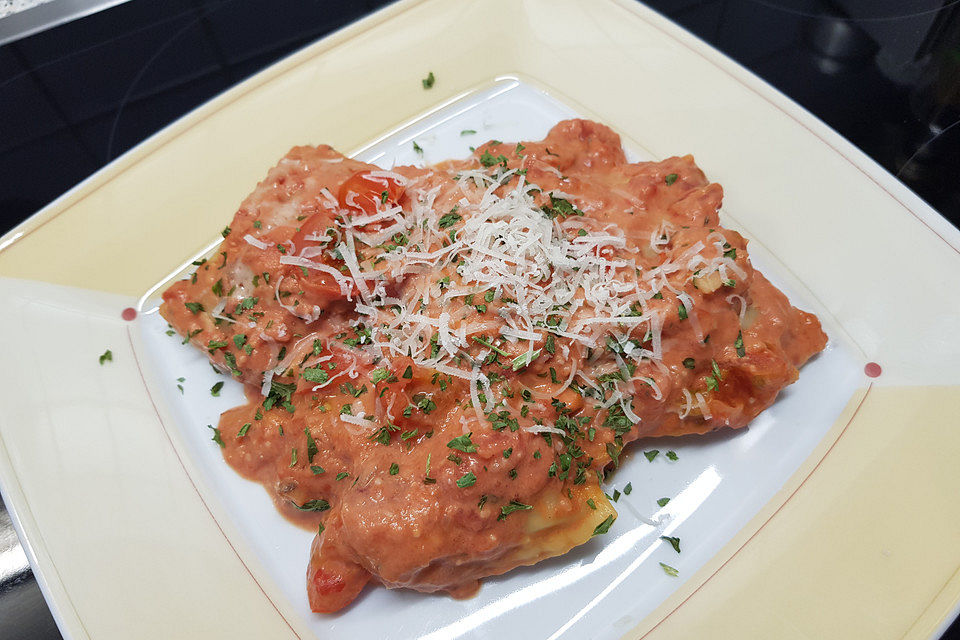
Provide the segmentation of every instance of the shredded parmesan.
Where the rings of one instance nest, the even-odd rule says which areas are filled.
[[[711,270],[743,276],[743,270],[723,254],[727,239],[717,232],[650,269],[628,257],[637,253],[621,228],[579,215],[544,215],[534,196],[539,188],[514,170],[494,172],[472,169],[461,171],[446,191],[423,176],[409,179],[392,171],[369,171],[370,179],[405,185],[410,205],[377,205],[377,211],[338,219],[335,233],[314,233],[298,256],[289,251],[279,262],[331,276],[371,334],[360,346],[373,359],[409,357],[420,367],[468,381],[471,406],[481,422],[497,405],[490,379],[480,367],[491,354],[518,371],[544,357],[546,340],[566,339],[554,347],[571,366],[549,394],[527,389],[538,401],[556,397],[580,378],[603,409],[617,404],[633,424],[640,420],[631,405],[635,384],[648,384],[654,401],[667,400],[655,381],[634,371],[644,361],[662,368],[664,313],[648,304],[668,290],[684,308],[691,328],[700,340],[704,337],[687,285]],[[664,254],[679,230],[665,220],[649,234],[649,250]],[[579,349],[592,349],[595,357],[610,348],[617,369],[579,362]],[[311,323],[320,313],[286,304],[280,298],[281,277],[276,284],[276,300],[287,310]],[[550,192],[552,208],[563,198],[575,212],[577,196],[554,189]],[[437,198],[453,196],[458,205],[446,215],[438,211]],[[343,259],[345,273],[320,261],[325,252]],[[683,389],[686,402],[680,417],[688,416],[694,399]],[[556,433],[555,428],[539,425],[525,429],[535,433]],[[342,419],[354,425],[367,423],[360,418],[347,416]],[[249,235],[244,239],[254,246],[267,245]],[[358,376],[354,368],[337,375]],[[707,406],[698,394],[701,411]]]
[[[270,247],[271,245],[260,240],[256,238],[250,234],[246,234],[243,239],[249,244],[261,250],[264,250]]]

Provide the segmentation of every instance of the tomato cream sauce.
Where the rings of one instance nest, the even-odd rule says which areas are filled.
[[[367,583],[470,596],[483,578],[562,553],[609,528],[617,515],[599,488],[603,476],[617,466],[624,447],[637,438],[742,428],[798,378],[798,369],[827,343],[816,317],[795,307],[750,264],[745,238],[720,226],[721,186],[707,181],[690,156],[628,164],[616,133],[590,120],[560,122],[542,142],[488,142],[466,160],[386,171],[342,156],[327,146],[293,148],[241,204],[217,252],[165,292],[161,313],[176,330],[209,355],[215,367],[247,385],[249,403],[223,413],[218,430],[224,457],[239,474],[264,485],[288,519],[318,532],[310,553],[306,587],[314,611],[335,612],[354,600]]]

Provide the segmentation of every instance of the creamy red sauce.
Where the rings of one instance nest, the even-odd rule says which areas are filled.
[[[370,580],[392,587],[470,595],[481,579],[564,552],[611,527],[616,514],[598,486],[628,443],[642,437],[699,433],[745,426],[798,376],[798,368],[827,343],[816,317],[797,309],[750,264],[745,238],[719,224],[722,188],[707,181],[690,156],[640,163],[626,162],[616,133],[591,121],[560,122],[542,142],[489,142],[467,159],[425,168],[399,167],[387,173],[323,147],[296,147],[272,169],[238,210],[217,253],[165,292],[161,314],[221,370],[248,385],[249,404],[224,412],[218,429],[226,461],[242,475],[263,484],[286,517],[318,531],[310,556],[306,585],[314,611],[333,612],[349,604]]]

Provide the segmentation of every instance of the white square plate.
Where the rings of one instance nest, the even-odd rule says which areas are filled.
[[[779,275],[774,259],[758,250],[761,257],[751,255],[773,282],[790,292],[793,303],[822,316],[831,339],[826,350],[804,368],[800,380],[783,393],[777,403],[741,432],[641,442],[630,448],[606,493],[632,483],[633,492],[616,503],[620,516],[609,535],[593,541],[567,555],[486,581],[478,596],[468,600],[371,588],[352,606],[337,616],[311,615],[306,598],[305,568],[313,532],[297,529],[279,515],[267,493],[257,484],[240,479],[225,463],[205,424],[217,425],[220,412],[245,402],[242,385],[229,379],[217,399],[208,390],[225,377],[214,373],[203,353],[166,334],[168,326],[157,312],[158,299],[147,300],[134,334],[134,348],[155,399],[174,417],[172,437],[201,473],[196,481],[208,484],[248,546],[254,550],[272,580],[318,637],[340,638],[375,637],[384,632],[383,617],[391,620],[391,638],[509,637],[513,628],[535,628],[549,638],[615,638],[632,628],[710,558],[768,502],[820,442],[862,383],[864,359],[812,299],[803,299],[802,287]],[[578,116],[572,108],[519,80],[503,79],[386,136],[354,156],[388,169],[397,164],[419,164],[468,155],[468,145],[494,140],[540,140],[558,120]],[[650,463],[640,451],[653,449],[677,451],[679,460],[671,463],[663,454]],[[659,535],[681,537],[682,552],[679,556]],[[680,569],[680,578],[669,577],[661,570],[660,561]],[[655,500],[670,496],[670,504],[660,509]],[[422,158],[413,149],[413,140],[424,150]],[[180,377],[186,378],[183,394],[177,387]],[[736,228],[722,211],[724,226]],[[471,128],[477,135],[460,135]]]

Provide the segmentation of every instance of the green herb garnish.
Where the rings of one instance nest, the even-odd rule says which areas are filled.
[[[511,500],[508,504],[501,507],[501,513],[497,520],[502,520],[515,511],[526,510],[532,509],[532,506],[521,503],[515,500]]]
[[[221,438],[221,434],[219,429],[208,424],[207,427],[213,430],[214,435],[211,439],[216,443],[222,448],[224,448],[225,444]]]
[[[468,453],[476,452],[477,450],[476,445],[471,440],[472,431],[470,433],[456,437],[451,440],[447,443],[447,447],[453,449]]]
[[[328,501],[323,499],[312,499],[300,505],[293,501],[289,501],[297,510],[304,511],[321,512],[330,509],[330,505]]]
[[[616,518],[613,515],[609,515],[604,521],[597,525],[592,534],[594,536],[601,535],[607,533],[612,525]]]
[[[667,541],[671,544],[677,553],[681,553],[680,544],[680,540],[678,537],[664,536],[660,536],[660,539]]]

